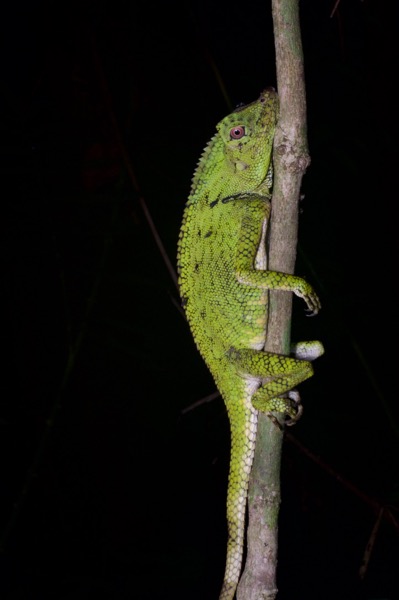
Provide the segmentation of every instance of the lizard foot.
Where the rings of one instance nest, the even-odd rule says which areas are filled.
[[[303,413],[303,407],[301,403],[299,392],[296,390],[290,390],[287,395],[289,397],[278,397],[265,399],[260,397],[256,393],[252,399],[252,403],[255,408],[263,412],[265,412],[275,425],[281,429],[286,425],[290,426],[296,423]],[[274,416],[273,412],[283,413],[284,417],[283,424]]]
[[[294,425],[301,417],[303,413],[303,406],[301,403],[299,392],[296,390],[290,390],[288,393],[289,398],[291,401],[292,410],[295,414],[288,413],[290,418],[285,421],[285,425],[290,426]]]

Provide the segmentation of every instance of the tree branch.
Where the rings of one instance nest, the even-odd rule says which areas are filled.
[[[293,273],[296,256],[298,217],[298,201],[302,177],[309,163],[306,135],[306,107],[302,50],[300,33],[298,0],[272,0],[278,90],[280,101],[280,115],[274,143],[274,184],[269,244],[269,269]],[[245,569],[238,588],[237,596],[239,600],[274,600],[277,595],[276,573],[278,540],[278,516],[280,501],[280,469],[283,434],[265,415],[260,414],[255,455],[252,471],[248,498],[249,506],[248,544]],[[270,306],[267,341],[265,349],[272,352],[288,354],[290,342],[290,324],[293,295],[274,291],[270,294]]]

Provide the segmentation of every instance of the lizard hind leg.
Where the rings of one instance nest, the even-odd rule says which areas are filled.
[[[299,393],[296,389],[290,389],[285,396],[271,396],[267,386],[261,386],[254,394],[252,398],[252,405],[258,410],[267,414],[276,425],[281,429],[281,425],[271,413],[277,412],[289,417],[284,423],[286,425],[292,425],[298,421],[303,412],[303,408]],[[276,379],[273,383],[280,383]]]
[[[304,360],[277,354],[249,349],[230,350],[230,357],[234,359],[237,368],[242,376],[250,378],[260,378],[261,384],[252,397],[252,403],[255,408],[266,413],[277,412],[285,414],[295,421],[301,414],[300,398],[298,392],[293,388],[313,375],[313,368],[309,360]],[[300,346],[302,350],[298,354],[305,356],[304,346]],[[312,356],[317,353],[317,349],[309,352]],[[288,397],[281,396],[288,392]]]

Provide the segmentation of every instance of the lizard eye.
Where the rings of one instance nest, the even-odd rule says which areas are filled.
[[[241,139],[245,134],[245,127],[243,126],[239,126],[232,128],[230,131],[230,138],[233,139]]]

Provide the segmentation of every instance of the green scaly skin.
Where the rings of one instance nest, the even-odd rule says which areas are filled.
[[[311,314],[316,314],[320,307],[319,299],[310,285],[301,278],[280,272],[268,271],[265,239],[270,210],[272,178],[271,155],[278,110],[277,93],[266,89],[255,102],[240,108],[223,119],[217,126],[217,132],[205,149],[192,180],[192,189],[185,209],[178,245],[179,283],[182,301],[195,342],[212,374],[226,405],[231,431],[231,455],[227,502],[228,542],[225,576],[219,600],[233,600],[241,570],[248,482],[254,454],[258,411],[284,413],[293,421],[298,417],[299,395],[293,388],[313,374],[310,361],[324,352],[320,342],[301,342],[294,351],[295,358],[263,352],[267,330],[268,290],[287,290],[304,299]]]

